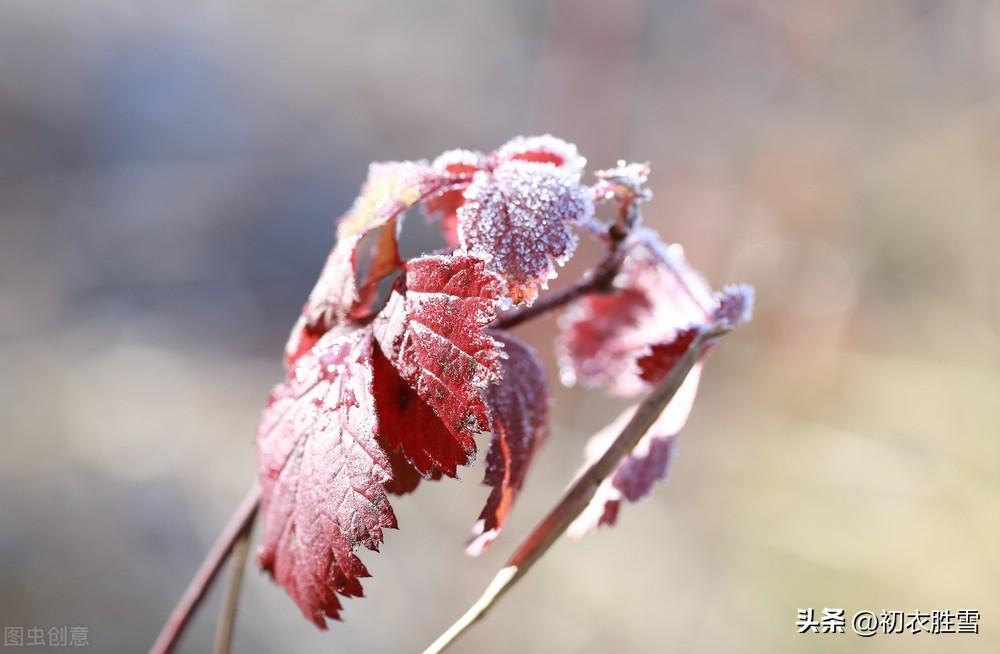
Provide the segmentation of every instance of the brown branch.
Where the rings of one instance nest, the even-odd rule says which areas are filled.
[[[436,654],[443,651],[476,622],[481,619],[503,594],[508,590],[544,555],[588,505],[602,481],[612,473],[618,464],[634,447],[654,422],[673,397],[708,344],[730,330],[729,326],[719,326],[698,335],[671,371],[641,402],[632,418],[605,453],[576,479],[558,503],[523,542],[501,570],[495,576],[479,599],[450,627],[425,650],[423,654]]]
[[[232,516],[227,525],[214,544],[171,613],[151,649],[149,654],[167,654],[172,651],[199,604],[204,597],[241,534],[251,525],[257,513],[260,496],[260,487],[255,483]]]
[[[248,557],[253,522],[248,522],[232,548],[232,560],[229,580],[220,610],[213,652],[217,654],[230,654],[244,570]]]

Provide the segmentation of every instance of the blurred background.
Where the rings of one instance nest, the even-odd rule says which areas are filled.
[[[552,133],[575,142],[595,170],[622,158],[654,164],[648,219],[714,282],[751,281],[758,289],[757,317],[714,354],[669,479],[644,503],[624,508],[618,528],[559,545],[455,648],[461,652],[983,652],[1000,650],[1000,375],[1000,179],[1000,4],[990,1],[745,0],[461,3],[3,0],[0,17],[0,624],[26,626],[85,625],[93,652],[143,652],[255,475],[253,437],[263,398],[280,376],[283,341],[332,244],[336,218],[349,206],[371,160],[430,158],[451,147],[491,149],[517,134]],[[463,542],[486,496],[479,467],[393,502],[403,531],[389,533],[381,555],[362,554],[372,573],[366,599],[348,601],[345,622],[319,633],[253,563],[248,566],[234,652],[404,652],[420,650],[462,612],[563,488],[580,463],[583,441],[624,406],[593,392],[561,389],[555,398],[553,435],[539,456],[507,529],[482,559],[464,557]],[[797,635],[796,608],[980,611],[981,635]],[[209,649],[220,595],[215,591],[188,632],[182,652]],[[519,331],[552,361],[550,319]],[[596,247],[583,247],[556,285],[565,284],[598,258]]]

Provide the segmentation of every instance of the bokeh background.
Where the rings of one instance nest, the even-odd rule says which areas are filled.
[[[982,652],[1000,651],[1000,349],[1000,4],[990,1],[745,0],[467,3],[2,0],[0,12],[0,622],[6,625],[86,625],[93,652],[143,652],[254,475],[253,435],[263,398],[279,376],[282,344],[371,160],[432,157],[450,147],[493,148],[514,135],[550,132],[576,142],[596,169],[621,158],[652,162],[655,199],[646,216],[717,284],[747,280],[759,289],[756,320],[727,341],[712,359],[669,480],[641,505],[627,507],[617,528],[556,547],[455,650],[462,652]],[[460,614],[555,498],[580,463],[582,442],[623,406],[592,392],[561,389],[556,395],[554,433],[539,457],[507,530],[481,560],[461,554],[467,531],[487,495],[478,468],[394,502],[403,531],[389,533],[382,554],[363,557],[373,572],[366,599],[348,602],[345,621],[320,634],[253,564],[247,570],[235,652],[410,652],[423,647]],[[981,635],[799,636],[794,625],[797,607],[857,610],[980,609]],[[184,640],[183,652],[209,649],[220,595],[215,591]],[[552,360],[553,320],[520,331]],[[598,257],[593,247],[582,249],[558,283],[565,283]]]

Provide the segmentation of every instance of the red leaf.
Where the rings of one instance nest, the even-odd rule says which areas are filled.
[[[448,246],[455,247],[459,244],[457,228],[457,211],[464,201],[463,193],[472,180],[474,173],[486,168],[486,160],[480,153],[467,150],[451,150],[442,154],[433,162],[432,167],[445,182],[442,189],[426,200],[423,206],[428,216],[440,216],[442,234]]]
[[[563,265],[576,249],[577,237],[569,226],[592,216],[593,206],[589,194],[579,183],[579,173],[547,164],[515,160],[501,164],[492,172],[478,171],[464,194],[465,202],[457,211],[459,243],[468,251],[486,258],[490,269],[500,274],[508,284],[507,293],[515,303],[531,302],[556,274],[555,264]]]
[[[456,466],[470,464],[476,452],[474,435],[489,429],[489,413],[482,392],[500,378],[500,352],[496,342],[482,329],[494,320],[502,286],[498,278],[486,270],[484,261],[467,254],[422,256],[407,263],[405,281],[393,294],[374,324],[376,337],[383,352],[398,372],[401,380],[415,391],[440,420],[446,431],[422,425],[419,432],[407,432],[407,438],[394,442],[409,462],[425,475],[437,468],[447,475],[456,476]]]
[[[701,364],[696,364],[669,404],[629,455],[622,460],[611,475],[602,482],[588,506],[571,525],[567,532],[572,537],[579,537],[603,525],[615,525],[623,499],[634,503],[646,496],[657,481],[664,479],[673,453],[675,438],[686,422],[696,395],[700,374]],[[632,406],[589,440],[585,452],[585,469],[604,454],[635,413],[636,406]]]
[[[380,443],[390,455],[394,469],[393,482],[387,488],[391,493],[404,494],[414,489],[422,476],[440,479],[442,466],[454,477],[456,463],[465,463],[469,454],[449,431],[431,408],[401,376],[377,346],[374,356],[374,392],[380,427],[379,433]]]
[[[409,162],[371,164],[366,181],[351,209],[339,222],[337,245],[331,253],[293,329],[286,347],[286,364],[290,365],[305,352],[331,327],[371,316],[379,283],[402,267],[396,243],[397,220],[405,211],[427,196],[436,192],[446,182],[425,164]]]
[[[686,352],[699,332],[699,328],[688,328],[678,332],[672,340],[654,344],[649,349],[649,353],[637,360],[641,379],[650,384],[654,384],[658,382],[669,373]]]
[[[534,454],[549,433],[549,389],[545,368],[532,348],[510,335],[495,332],[494,337],[504,345],[503,379],[499,384],[489,387],[485,395],[492,414],[493,433],[487,457],[484,483],[494,487],[476,525],[466,551],[475,556],[486,550],[501,529],[521,487]]]
[[[352,263],[352,257],[357,238],[349,241],[340,241],[328,257],[321,273],[290,334],[285,349],[285,367],[290,367],[297,359],[310,350],[325,333],[345,320],[347,312],[357,301],[358,297]]]
[[[637,361],[642,380],[650,384],[656,384],[671,371],[676,363],[684,354],[699,332],[699,328],[693,327],[676,332],[671,339],[650,345],[648,352]],[[715,293],[714,300],[716,307],[712,312],[706,327],[720,323],[724,323],[734,328],[751,319],[754,295],[752,287],[744,284],[727,286],[721,293]],[[707,355],[715,345],[710,341],[703,352]]]
[[[500,162],[511,161],[524,161],[549,164],[559,167],[564,167],[572,171],[581,172],[586,164],[586,159],[580,156],[575,145],[549,135],[528,137],[517,137],[500,147],[495,154],[495,159]]]
[[[626,259],[621,273],[615,281],[616,292],[611,295],[592,295],[576,301],[562,319],[563,330],[557,343],[561,376],[565,384],[581,384],[589,387],[604,386],[617,395],[630,396],[643,392],[648,386],[641,376],[637,360],[647,352],[650,345],[673,342],[678,333],[693,325],[705,325],[710,317],[708,312],[713,303],[709,286],[685,261],[679,248],[663,249],[664,260],[644,247],[634,249]]]
[[[258,430],[257,443],[264,534],[258,556],[260,562],[288,592],[306,616],[320,628],[326,628],[326,617],[339,619],[341,604],[337,594],[357,597],[363,594],[359,578],[369,576],[365,567],[353,552],[359,543],[375,551],[383,539],[383,528],[396,528],[396,519],[382,485],[391,479],[391,463],[376,439],[377,425],[373,394],[372,336],[368,328],[343,335],[331,332],[320,338],[315,347],[298,359],[284,383],[272,390]]]

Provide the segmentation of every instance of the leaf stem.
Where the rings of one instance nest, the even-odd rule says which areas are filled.
[[[251,526],[257,513],[260,496],[260,487],[255,483],[236,510],[199,567],[191,581],[167,620],[151,649],[149,654],[167,654],[172,651],[201,601],[207,592],[240,536]]]
[[[490,583],[484,592],[461,617],[425,650],[423,654],[437,654],[443,651],[474,624],[482,618],[501,596],[515,584],[544,555],[588,505],[602,481],[612,473],[622,458],[627,456],[671,400],[703,352],[705,346],[730,330],[729,325],[718,325],[698,335],[668,375],[664,377],[642,401],[631,419],[605,453],[577,478],[556,505],[523,542]]]
[[[217,654],[230,654],[244,570],[248,557],[253,522],[248,522],[237,539],[232,550],[232,560],[229,580],[220,610],[213,652]]]

